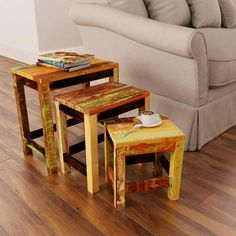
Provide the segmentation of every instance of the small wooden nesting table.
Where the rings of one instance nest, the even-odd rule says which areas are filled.
[[[180,187],[182,168],[185,135],[168,119],[164,119],[161,126],[150,128],[139,128],[125,136],[123,135],[134,126],[134,122],[126,122],[126,119],[121,119],[117,122],[111,120],[107,122],[107,128],[105,144],[105,171],[107,180],[112,183],[114,190],[114,207],[125,207],[125,193],[129,193],[131,192],[159,188],[168,187],[168,196],[170,200],[178,200],[179,198]],[[169,176],[128,183],[125,182],[126,158],[128,156],[134,156],[142,154],[157,153],[167,152],[167,151],[171,152],[170,163],[167,171]]]
[[[118,63],[95,58],[91,60],[91,65],[90,67],[73,72],[65,72],[57,68],[33,65],[29,65],[18,67],[12,69],[14,89],[15,91],[16,103],[20,128],[20,132],[22,141],[23,151],[25,155],[32,155],[32,150],[33,150],[45,158],[48,171],[50,173],[56,172],[57,170],[56,152],[54,134],[56,127],[53,123],[51,100],[51,91],[57,89],[79,84],[85,85],[84,87],[89,86],[90,81],[96,80],[109,77],[110,81],[118,81]],[[30,131],[24,86],[31,88],[37,91],[39,97],[42,127],[41,129]],[[40,137],[41,137],[42,135],[44,138],[44,148],[33,140]],[[74,119],[71,119],[67,121],[69,126],[76,124],[78,121]]]
[[[55,102],[59,148],[59,152],[61,171],[64,173],[68,171],[70,167],[65,161],[69,162],[73,166],[87,175],[87,188],[90,193],[96,193],[99,189],[98,146],[98,135],[97,122],[100,120],[104,120],[137,108],[141,111],[145,109],[149,110],[150,102],[150,94],[148,91],[131,86],[115,82],[110,82],[101,84],[80,90],[59,95],[55,97]],[[85,133],[86,161],[86,174],[83,170],[83,164],[81,163],[70,155],[68,143],[66,119],[66,114],[84,121]]]

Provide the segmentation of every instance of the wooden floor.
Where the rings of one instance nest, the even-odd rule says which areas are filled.
[[[125,210],[116,211],[113,207],[111,189],[104,184],[102,161],[103,152],[100,144],[100,181],[101,187],[100,192],[93,196],[86,192],[86,178],[74,170],[70,175],[64,176],[60,174],[48,177],[43,160],[36,156],[23,157],[20,143],[14,96],[11,79],[10,68],[21,64],[0,56],[0,74],[1,78],[0,95],[0,230],[0,236],[11,235],[17,235],[21,236],[30,235],[141,235],[236,235],[236,126],[208,144],[199,152],[186,153],[184,162],[181,199],[177,202],[171,202],[167,200],[165,191],[159,191],[155,190],[146,192],[127,195],[127,206]],[[37,95],[34,91],[27,90],[31,127],[36,129],[40,124]],[[129,178],[133,177],[139,170],[149,175],[152,169],[147,165],[138,165],[129,168]],[[78,127],[71,130],[71,143],[81,135],[82,127]],[[80,155],[84,156],[84,151]]]

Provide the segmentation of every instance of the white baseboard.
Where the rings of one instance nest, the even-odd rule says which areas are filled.
[[[0,44],[0,55],[16,60],[22,62],[30,64],[34,63],[36,61],[36,57],[38,53],[37,52],[33,52],[18,48],[11,47],[7,45]]]
[[[37,60],[37,55],[40,53],[45,53],[49,51],[39,51],[41,52],[35,51],[36,52],[28,51],[23,49],[11,47],[6,45],[0,44],[0,55],[16,60],[22,62],[29,64],[32,64],[36,62]],[[71,51],[80,53],[84,53],[84,47],[82,46],[78,46],[80,47],[66,48],[62,49],[58,49],[50,50],[51,51]]]

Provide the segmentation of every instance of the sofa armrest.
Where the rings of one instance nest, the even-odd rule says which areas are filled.
[[[194,29],[163,23],[118,10],[105,5],[91,4],[75,4],[70,11],[70,16],[76,24],[98,27],[114,32],[137,42],[156,49],[180,56],[190,58],[194,58],[193,45],[197,45],[197,41],[204,41],[204,38],[201,33]],[[200,45],[205,43],[199,42]]]

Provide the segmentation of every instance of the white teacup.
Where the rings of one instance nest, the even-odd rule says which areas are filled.
[[[160,117],[159,114],[157,114],[151,111],[142,111],[141,114],[141,116],[140,116],[142,124],[147,125],[152,125],[160,121]]]

